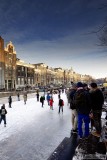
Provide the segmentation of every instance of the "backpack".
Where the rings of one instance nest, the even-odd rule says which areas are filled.
[[[87,105],[87,98],[86,93],[83,89],[79,89],[81,90],[76,91],[74,98],[75,102],[75,104],[78,108],[78,106],[81,107],[82,106],[83,107]]]
[[[5,109],[1,109],[1,115],[5,115]]]

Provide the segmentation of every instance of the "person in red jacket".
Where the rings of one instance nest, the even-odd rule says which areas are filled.
[[[52,97],[51,97],[49,102],[50,106],[50,109],[54,110],[53,109],[53,102],[54,102]]]

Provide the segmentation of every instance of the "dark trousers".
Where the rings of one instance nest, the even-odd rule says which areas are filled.
[[[11,109],[11,102],[9,102],[9,106]]]
[[[100,135],[101,131],[101,110],[95,110],[97,111],[93,111],[93,114],[94,126],[96,130]]]
[[[44,101],[40,102],[42,103],[42,108],[44,104]]]
[[[39,97],[37,97],[37,101],[39,101]]]
[[[59,112],[60,114],[60,110],[61,108],[63,113],[63,106],[59,106]]]
[[[5,115],[1,115],[0,121],[0,125],[3,119],[4,123],[5,125],[6,123],[6,116]]]

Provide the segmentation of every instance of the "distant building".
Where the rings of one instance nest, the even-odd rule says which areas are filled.
[[[92,79],[92,77],[88,75],[82,75],[75,72],[74,72],[72,68],[70,69],[54,68],[50,67],[44,63],[40,63],[34,64],[27,63],[22,60],[20,60],[17,56],[14,45],[13,45],[11,41],[7,44],[5,48],[4,47],[4,40],[0,35],[0,90],[14,90],[20,87],[23,88],[29,88],[41,86],[45,86],[64,85],[69,86],[71,85],[71,81],[74,82],[82,81],[83,82],[90,82]]]
[[[0,77],[1,81],[0,79],[1,84],[0,82],[1,89],[4,88],[6,89],[4,90],[10,90],[15,89],[16,85],[16,52],[13,44],[11,43],[13,42],[9,42],[9,44],[7,44],[7,45],[4,49],[4,41],[0,36],[0,75],[1,79]]]
[[[34,86],[34,69],[35,69],[34,65],[26,63],[24,61],[17,59],[16,64],[16,88],[21,87],[23,88],[28,87],[29,88]]]

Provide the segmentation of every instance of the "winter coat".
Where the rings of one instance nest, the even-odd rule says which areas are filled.
[[[74,103],[76,107],[77,112],[81,114],[89,114],[91,109],[91,101],[90,94],[86,91],[84,89],[80,89],[78,90],[77,90],[74,96]]]
[[[47,98],[47,101],[51,100],[50,99],[50,95],[48,94],[46,98]]]
[[[53,107],[53,101],[54,103],[53,99],[50,99],[49,103],[51,107],[52,105]]]
[[[74,103],[74,98],[76,91],[75,89],[72,89],[69,95],[70,107],[70,109],[76,109],[76,107]]]
[[[62,106],[60,107],[64,106],[64,101],[61,99],[59,99],[59,106]]]
[[[23,95],[24,101],[27,101],[27,95]]]
[[[0,110],[0,114],[1,116],[5,116],[7,113],[7,111],[3,105]]]
[[[40,102],[43,103],[45,99],[45,97],[43,96],[40,97]]]
[[[8,101],[10,103],[12,103],[12,99],[11,96],[9,96]]]
[[[39,98],[39,93],[36,94],[37,98]]]
[[[90,93],[92,104],[92,110],[101,110],[104,102],[104,97],[102,91],[99,89],[94,90],[96,91],[91,91]]]

